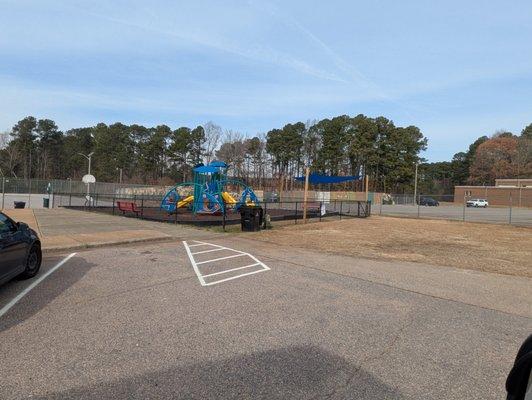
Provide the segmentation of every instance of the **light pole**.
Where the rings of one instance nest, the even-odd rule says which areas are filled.
[[[92,152],[87,155],[84,154],[80,152],[78,152],[78,154],[83,156],[84,157],[88,160],[88,175],[92,174],[91,173],[91,159],[94,152]],[[87,182],[87,200],[90,201],[90,184],[91,183]]]

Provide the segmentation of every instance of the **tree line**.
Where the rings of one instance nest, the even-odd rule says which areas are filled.
[[[302,175],[307,165],[315,172],[333,175],[369,175],[370,190],[400,193],[410,192],[413,188],[415,165],[419,164],[420,188],[426,193],[451,193],[455,184],[493,184],[495,177],[531,176],[530,138],[532,133],[532,124],[525,128],[519,136],[508,132],[499,132],[490,138],[483,136],[473,143],[466,152],[456,153],[450,162],[426,163],[419,154],[427,148],[427,140],[416,126],[399,127],[385,117],[373,118],[360,114],[353,117],[343,115],[328,119],[292,123],[249,138],[238,131],[225,130],[211,122],[193,128],[183,127],[173,129],[166,125],[151,127],[118,123],[108,125],[103,123],[92,126],[61,131],[54,121],[29,116],[19,121],[11,130],[0,135],[0,175],[30,179],[80,179],[87,171],[87,159],[82,155],[92,153],[92,173],[100,182],[122,182],[153,184],[169,184],[191,180],[193,166],[219,158],[231,165],[230,174],[258,187],[274,188],[279,178]]]
[[[457,152],[450,161],[420,164],[419,169],[420,176],[419,181],[421,193],[442,194],[452,194],[456,185],[494,185],[497,178],[532,178],[532,124],[528,124],[518,135],[507,131],[498,131],[489,137],[485,135],[480,137],[471,144],[466,152]]]
[[[361,115],[353,117],[345,115],[327,119],[295,123],[252,137],[247,137],[237,131],[226,131],[212,122],[193,128],[183,127],[172,129],[166,125],[151,127],[118,123],[71,129],[64,132],[51,119],[40,119],[30,116],[19,121],[10,131],[3,134],[0,144],[0,175],[29,179],[78,179],[87,172],[87,159],[82,155],[92,153],[92,172],[101,182],[117,182],[122,176],[123,182],[158,184],[186,181],[192,179],[192,168],[199,163],[207,163],[216,158],[230,163],[232,175],[262,186],[273,178],[303,175],[305,166],[310,166],[314,172],[338,175],[350,175],[368,174],[375,190],[399,190],[402,186],[411,184],[414,164],[420,161],[419,152],[426,149],[427,141],[416,126],[399,127],[385,117],[371,118]]]

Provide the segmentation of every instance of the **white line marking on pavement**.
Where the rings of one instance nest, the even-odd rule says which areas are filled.
[[[77,253],[72,253],[69,255],[33,282],[14,298],[10,302],[0,309],[0,318],[5,314],[17,303],[34,288],[51,274],[58,269],[63,265]]]
[[[240,267],[225,270],[218,272],[205,275],[203,275],[204,278],[207,277],[213,276],[230,272],[237,270],[239,270],[252,267],[255,266],[260,265],[259,263],[255,263],[253,264],[252,264]]]
[[[214,249],[213,249],[202,251],[191,253],[193,255],[202,254],[212,252],[226,250],[226,248],[216,248]]]
[[[246,273],[245,273],[235,276],[223,279],[206,284],[206,286],[210,286],[216,284],[232,280],[246,276],[262,272],[263,272],[270,269],[269,268],[267,269],[263,269]]]
[[[195,272],[202,286],[206,286],[206,284],[201,274],[192,254],[191,253],[189,246],[186,241],[183,241],[187,254]]]
[[[198,265],[213,262],[223,260],[238,257],[245,256],[248,254],[244,253],[238,253],[240,254],[235,254],[230,256],[222,257],[214,259],[198,262],[195,263]]]
[[[271,269],[254,256],[248,253],[222,246],[204,242],[194,241],[195,244],[190,245],[185,241],[182,242],[195,272],[202,286],[209,286],[241,277],[269,270]],[[238,257],[241,257],[246,256],[252,259],[255,263],[247,265],[228,269],[205,275],[202,274],[200,270],[200,265]],[[206,253],[214,250],[205,251],[194,253],[191,252],[190,247],[197,246],[200,245],[205,245],[215,247],[220,250],[227,250],[236,253],[234,255],[197,262],[194,257],[194,254]],[[205,278],[223,274],[243,269],[255,267],[260,266],[259,270],[249,272],[216,281],[206,282]]]

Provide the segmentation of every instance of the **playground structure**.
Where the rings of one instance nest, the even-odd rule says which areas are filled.
[[[254,205],[259,203],[260,201],[251,188],[241,181],[227,178],[227,171],[229,167],[225,162],[219,161],[214,161],[207,165],[198,165],[193,170],[194,173],[193,182],[186,182],[178,184],[171,188],[163,198],[160,208],[170,214],[176,213],[179,208],[186,208],[191,210],[195,214],[221,214],[230,210],[238,212],[243,205]],[[241,186],[243,190],[238,200],[228,191],[228,186]]]

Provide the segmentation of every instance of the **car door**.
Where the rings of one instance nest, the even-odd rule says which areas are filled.
[[[26,244],[24,240],[23,234],[15,223],[4,214],[0,213],[0,281],[10,276],[13,276],[22,270],[25,259],[26,248]]]

